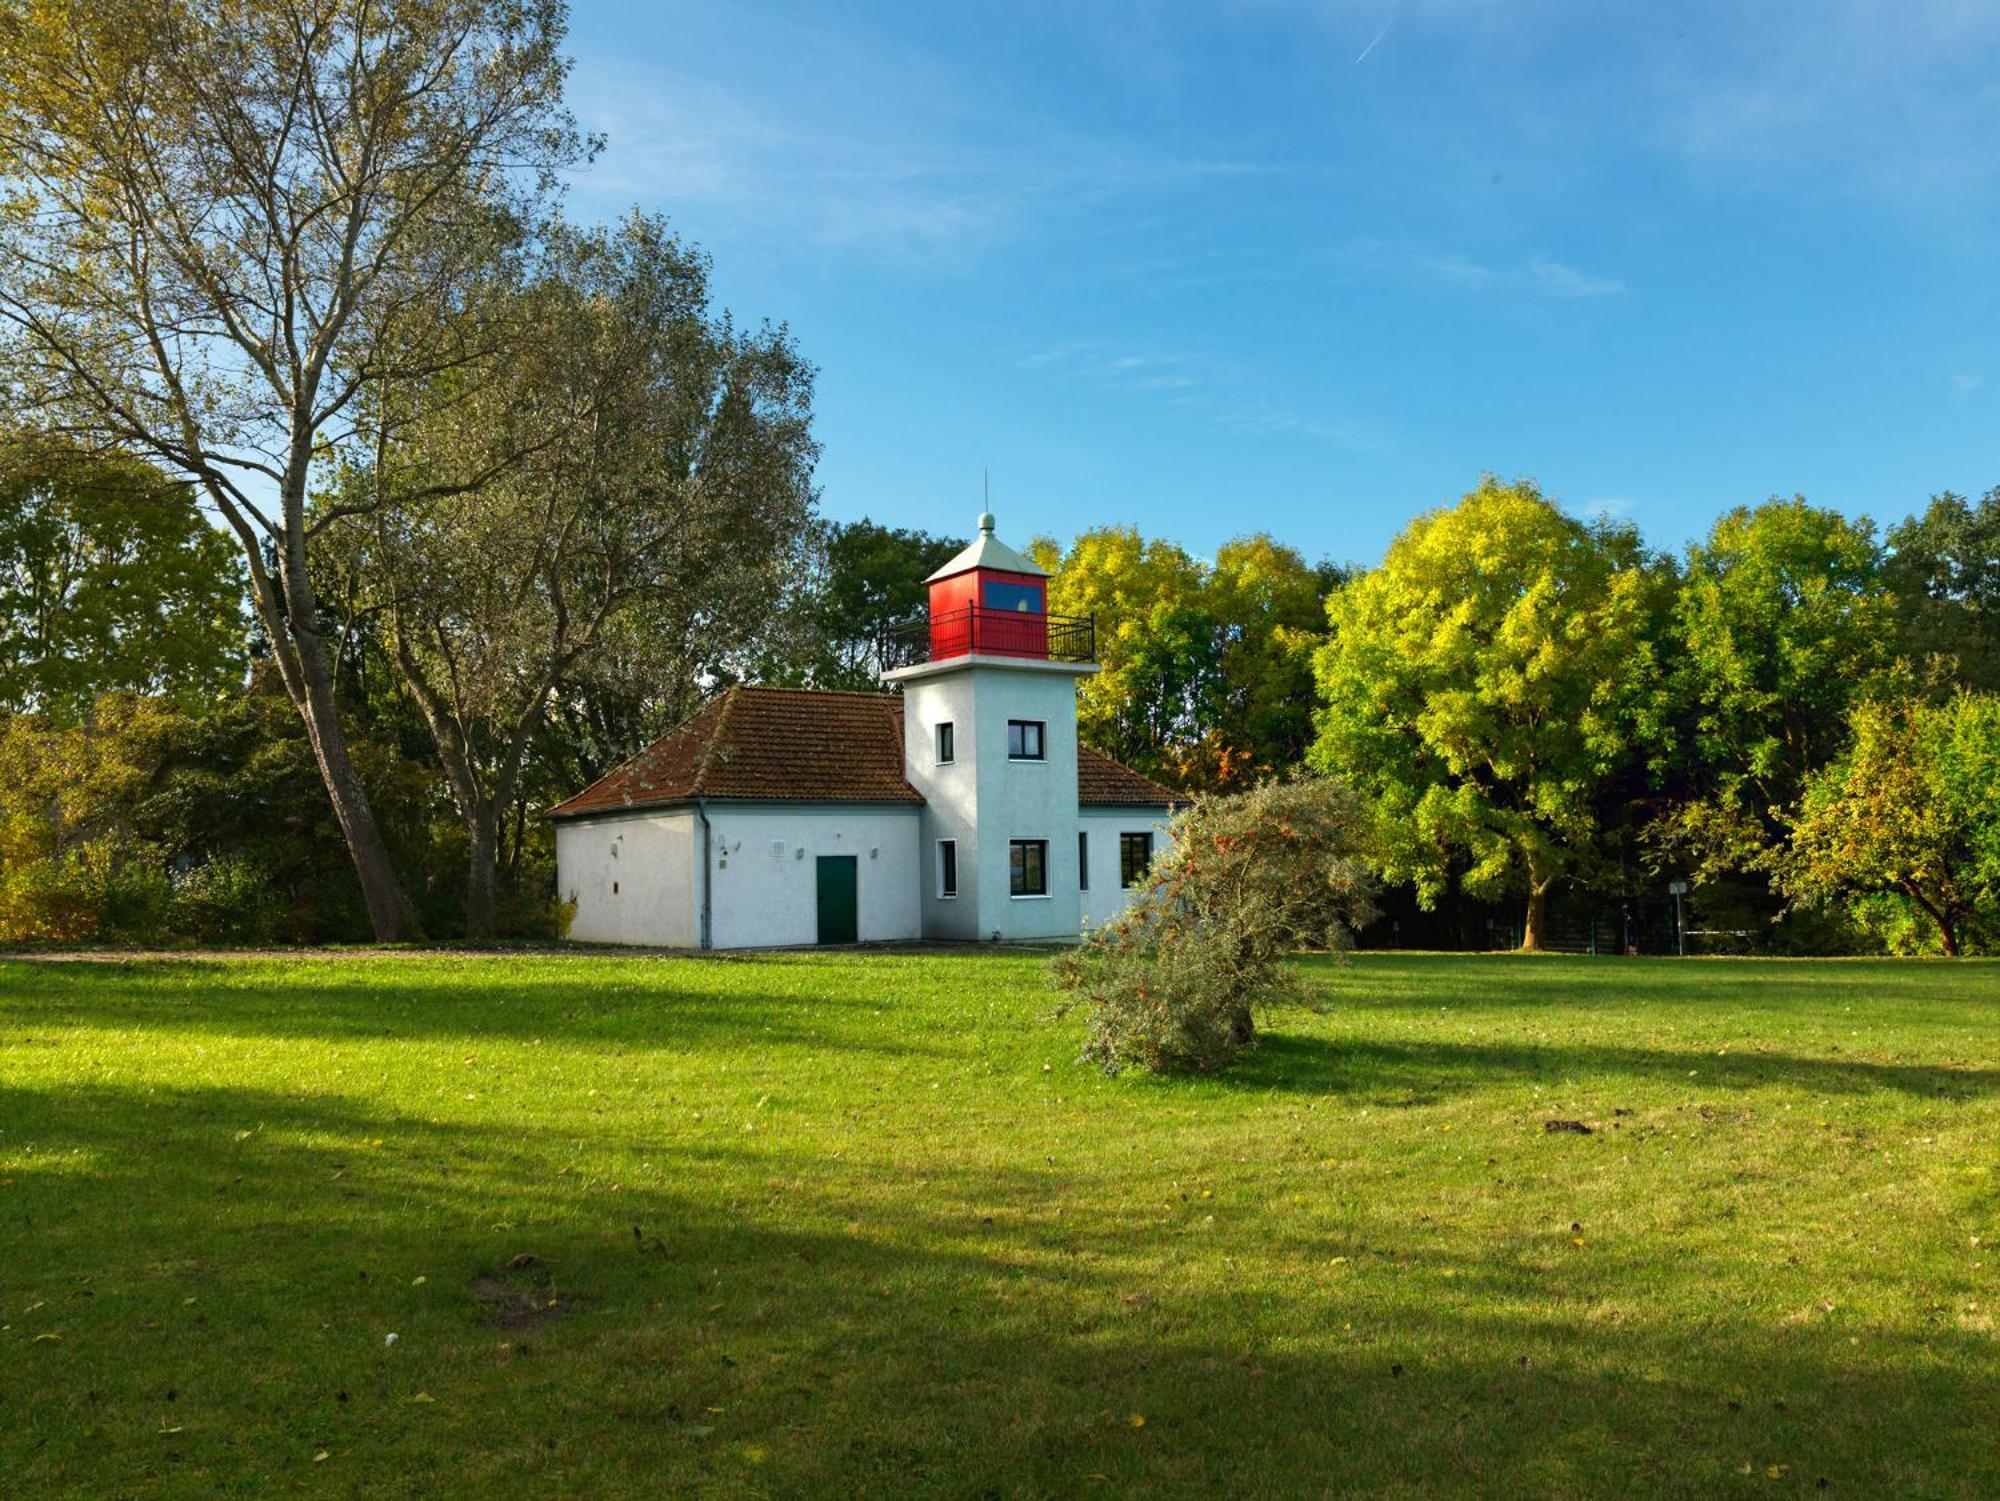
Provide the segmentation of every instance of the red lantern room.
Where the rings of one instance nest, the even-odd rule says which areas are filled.
[[[884,674],[955,658],[988,657],[1080,664],[1094,663],[1094,621],[1047,613],[1048,572],[994,537],[994,516],[981,514],[978,539],[928,578],[929,618],[892,627],[878,640],[878,656]]]
[[[1046,597],[1048,573],[996,538],[992,513],[980,515],[978,539],[929,578],[929,639],[931,660],[974,654],[1046,659],[1051,655]]]

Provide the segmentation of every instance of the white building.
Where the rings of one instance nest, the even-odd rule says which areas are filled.
[[[1166,836],[1173,798],[1166,790],[1078,741],[1076,683],[1095,671],[1092,623],[1046,613],[1046,572],[995,538],[989,514],[975,542],[931,577],[929,618],[884,642],[885,679],[900,695],[734,687],[654,744],[549,812],[556,825],[559,892],[577,905],[570,935],[579,940],[703,949],[935,938],[969,940],[1070,938],[1120,912]]]

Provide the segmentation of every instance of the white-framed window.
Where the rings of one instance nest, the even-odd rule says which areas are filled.
[[[1045,721],[1008,720],[1008,759],[1013,760],[1027,760],[1040,761],[1045,759]]]
[[[1089,891],[1089,867],[1088,834],[1086,830],[1078,830],[1078,890]]]
[[[936,725],[936,760],[938,764],[949,764],[955,760],[955,726],[953,721],[942,721]]]
[[[1153,852],[1153,833],[1149,831],[1120,832],[1120,883],[1122,888],[1131,888],[1143,880],[1152,862]]]
[[[956,841],[952,839],[937,840],[938,859],[937,870],[937,884],[938,896],[942,899],[955,899],[958,894],[958,877]]]
[[[1016,897],[1039,897],[1048,895],[1047,878],[1047,841],[1035,839],[1010,840],[1010,895]]]

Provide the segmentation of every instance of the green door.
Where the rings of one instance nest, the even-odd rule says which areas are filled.
[[[817,941],[821,944],[846,944],[858,941],[858,889],[857,856],[819,856],[817,860]]]

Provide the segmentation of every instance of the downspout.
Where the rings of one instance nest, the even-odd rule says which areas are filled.
[[[712,878],[711,855],[711,826],[702,799],[696,798],[695,807],[701,826],[701,854],[702,888],[699,922],[698,948],[705,951],[712,947],[712,911],[711,892]]]

